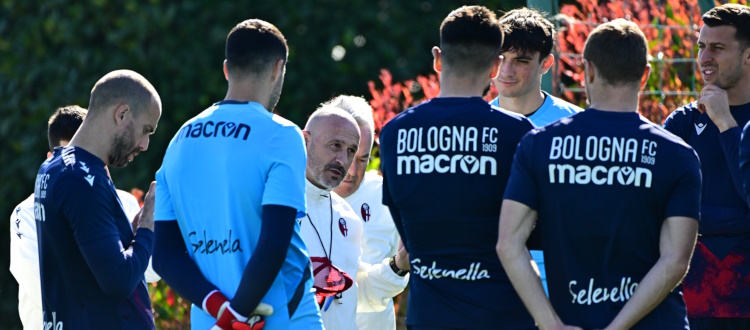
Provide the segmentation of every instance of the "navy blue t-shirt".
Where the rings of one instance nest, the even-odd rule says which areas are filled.
[[[54,156],[41,165],[35,183],[35,216],[37,224],[43,307],[45,327],[50,325],[52,329],[155,329],[150,300],[144,277],[152,249],[153,232],[147,229],[138,229],[135,236],[114,187],[106,172],[104,162],[80,147],[55,148]]]
[[[521,137],[533,128],[533,124],[523,116],[493,107],[479,97],[469,98],[436,98],[409,109],[391,120],[380,133],[383,186],[383,203],[399,213],[394,219],[409,252],[411,267],[411,284],[406,322],[408,326],[525,329],[534,328],[534,322],[513,288],[498,259],[495,248],[497,239],[500,208],[515,149]]]
[[[589,329],[602,329],[610,323],[630,298],[639,283],[660,257],[659,243],[662,224],[666,218],[678,216],[698,219],[701,183],[700,165],[696,153],[680,139],[635,113],[619,113],[589,109],[552,124],[532,131],[519,144],[504,198],[522,203],[538,211],[538,227],[541,231],[551,304],[564,323]],[[686,309],[682,296],[682,289],[679,285],[649,314],[632,329],[683,329],[687,328]]]

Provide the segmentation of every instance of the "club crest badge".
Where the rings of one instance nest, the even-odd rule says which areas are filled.
[[[345,237],[348,235],[348,231],[347,226],[345,219],[341,218],[339,220],[339,228],[343,236]]]
[[[370,208],[368,204],[367,203],[363,203],[361,207],[361,215],[364,222],[369,222],[371,214],[370,213]]]

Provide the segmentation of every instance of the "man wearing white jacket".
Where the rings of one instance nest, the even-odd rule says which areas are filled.
[[[399,235],[388,208],[382,204],[382,177],[373,171],[366,173],[372,150],[374,138],[374,123],[372,109],[366,100],[360,97],[345,95],[341,95],[324,104],[342,109],[352,115],[359,127],[361,135],[358,151],[341,184],[334,190],[339,196],[343,197],[352,208],[354,212],[363,222],[363,232],[361,241],[362,255],[362,262],[374,264],[379,263],[384,259],[395,255],[399,247]],[[360,330],[396,330],[396,321],[393,300],[389,299],[387,308],[381,312],[357,312],[357,325]]]
[[[372,264],[361,261],[362,251],[361,246],[363,223],[346,201],[331,190],[337,187],[344,178],[357,152],[360,138],[359,128],[354,118],[342,109],[330,106],[323,106],[312,114],[303,132],[308,154],[308,160],[306,173],[307,215],[298,219],[302,237],[313,260],[313,269],[316,280],[315,287],[325,286],[325,279],[320,283],[320,267],[315,260],[329,260],[335,268],[339,269],[355,281],[349,289],[342,285],[338,294],[326,295],[319,291],[318,295],[324,325],[328,330],[347,329],[357,329],[356,312],[379,312],[387,308],[392,298],[403,290],[408,282],[408,257],[403,249],[394,256],[381,259],[378,263]]]
[[[34,213],[34,195],[32,194],[17,206],[11,215],[10,230],[11,239],[10,254],[10,271],[19,284],[19,313],[24,329],[43,329],[43,315],[39,263],[39,257],[36,224]],[[87,110],[76,106],[67,106],[57,109],[48,121],[48,139],[50,150],[47,156],[51,157],[51,152],[55,147],[66,146],[82,122]],[[122,203],[123,210],[129,219],[133,219],[140,210],[140,206],[137,200],[132,194],[118,189],[116,191]],[[155,282],[160,279],[149,264],[145,276],[147,283]]]

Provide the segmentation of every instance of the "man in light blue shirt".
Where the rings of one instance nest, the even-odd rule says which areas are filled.
[[[231,329],[259,322],[265,322],[266,329],[322,329],[318,307],[311,292],[312,282],[307,249],[299,234],[299,226],[295,219],[306,214],[305,181],[306,155],[302,133],[295,124],[270,112],[276,105],[282,88],[288,49],[283,35],[272,24],[256,19],[241,22],[228,34],[224,72],[230,86],[224,101],[218,102],[184,124],[169,144],[162,166],[156,174],[157,189],[155,217],[157,221],[154,266],[172,288],[192,302],[191,325],[196,329]]]
[[[553,96],[541,90],[541,76],[548,72],[554,61],[554,57],[551,53],[554,46],[555,30],[553,24],[536,11],[526,8],[511,10],[499,20],[505,27],[505,39],[501,52],[503,59],[501,65],[500,72],[493,82],[498,90],[499,96],[489,103],[495,106],[524,115],[536,126],[541,127],[581,111],[581,108]],[[532,257],[537,264],[545,291],[547,291],[546,276],[542,251],[536,250],[531,250]]]

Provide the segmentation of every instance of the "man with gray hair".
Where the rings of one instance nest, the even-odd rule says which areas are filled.
[[[382,258],[372,265],[363,261],[361,245],[363,223],[346,201],[333,191],[345,178],[360,145],[360,128],[354,117],[342,109],[329,105],[323,105],[311,115],[303,132],[307,151],[306,188],[307,214],[298,219],[301,236],[307,247],[313,265],[314,285],[317,290],[316,296],[325,327],[329,329],[357,329],[356,316],[358,312],[381,312],[390,304],[391,298],[401,292],[409,281],[403,269],[408,269],[408,257],[403,249],[393,258]]]
[[[366,100],[361,97],[346,95],[341,95],[323,104],[340,108],[352,115],[359,127],[361,134],[358,151],[342,182],[334,191],[346,200],[363,222],[363,230],[361,244],[363,262],[374,264],[380,263],[384,258],[395,258],[399,247],[399,236],[393,220],[387,207],[382,204],[382,177],[375,171],[366,172],[371,156],[374,139],[374,121],[371,107]],[[357,312],[357,325],[360,330],[371,329],[396,329],[396,320],[393,302],[391,298],[384,312]]]

